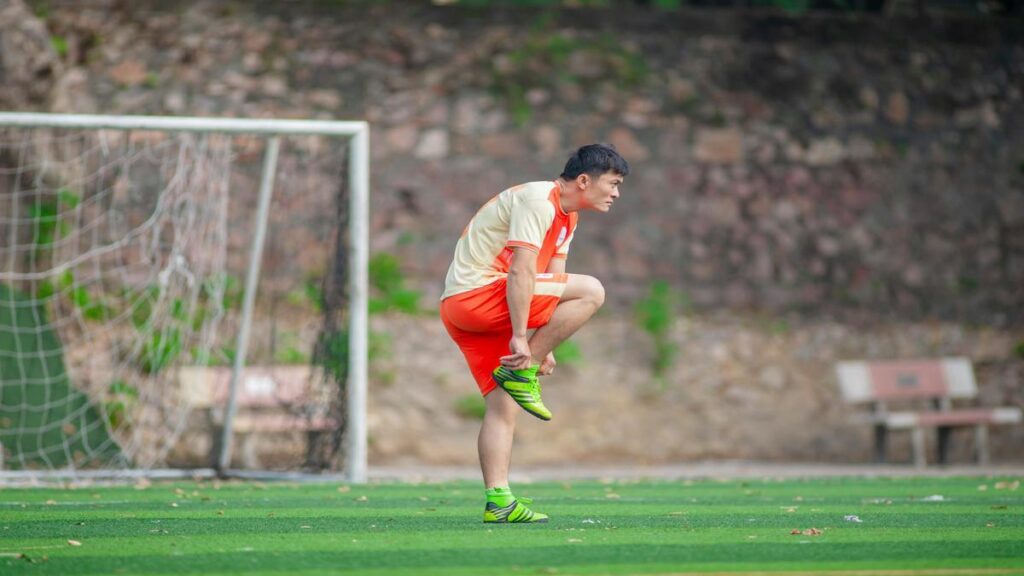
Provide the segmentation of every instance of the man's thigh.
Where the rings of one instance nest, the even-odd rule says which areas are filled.
[[[511,331],[511,322],[507,299],[507,281],[503,278],[484,287],[448,298],[442,302],[442,313],[450,323],[464,331],[486,333]],[[528,321],[528,328],[537,328],[547,323],[566,290],[570,274],[538,274],[536,279],[534,293],[531,300]]]

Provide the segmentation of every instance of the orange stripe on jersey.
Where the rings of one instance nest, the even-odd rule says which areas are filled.
[[[517,241],[507,241],[506,246],[514,248],[515,247],[520,247],[529,249],[535,252],[540,252],[541,247],[527,242]]]

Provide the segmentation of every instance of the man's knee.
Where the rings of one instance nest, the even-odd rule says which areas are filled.
[[[571,274],[569,282],[565,292],[562,297],[562,301],[575,300],[581,300],[593,305],[595,309],[600,307],[604,303],[605,297],[604,287],[597,278],[587,275],[583,275]]]
[[[605,291],[602,283],[596,278],[591,276],[587,276],[586,299],[596,306],[594,308],[600,308],[603,304],[605,300]]]

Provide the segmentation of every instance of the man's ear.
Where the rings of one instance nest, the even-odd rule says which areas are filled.
[[[577,185],[582,188],[586,188],[589,185],[590,179],[589,175],[585,173],[580,173],[576,178]]]

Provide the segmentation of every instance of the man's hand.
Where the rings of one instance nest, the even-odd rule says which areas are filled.
[[[513,336],[509,343],[509,347],[511,354],[500,358],[500,363],[505,367],[514,370],[522,370],[530,367],[532,358],[527,336]]]
[[[553,354],[554,353],[549,352],[546,356],[543,362],[542,362],[538,371],[538,375],[544,376],[552,374],[555,367],[557,363]]]

